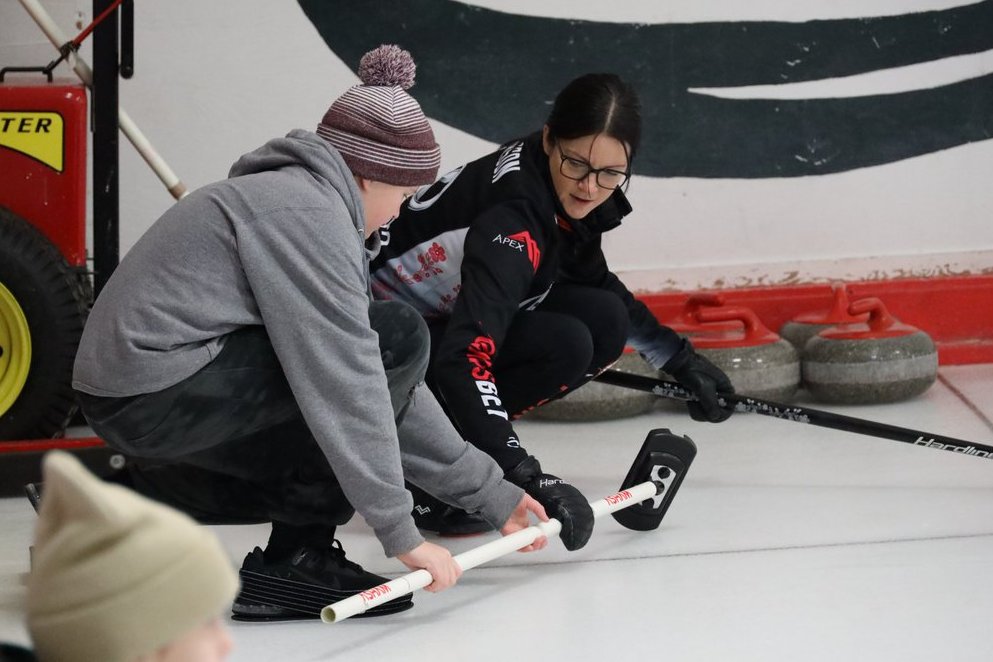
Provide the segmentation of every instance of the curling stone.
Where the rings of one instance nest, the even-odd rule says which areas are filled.
[[[782,325],[779,331],[780,336],[792,344],[801,355],[807,341],[821,331],[835,325],[862,322],[866,319],[866,315],[854,316],[849,313],[849,299],[846,284],[838,282],[832,284],[833,301],[830,309],[801,314]]]
[[[869,404],[901,401],[923,393],[937,379],[938,355],[933,342],[927,334],[892,317],[878,298],[867,298],[853,302],[848,309],[852,315],[869,314],[867,322],[839,325],[823,330],[809,340],[804,348],[802,364],[803,382],[813,398],[823,402],[853,404]]]
[[[725,305],[725,299],[722,294],[709,292],[693,293],[688,297],[679,313],[662,323],[682,337],[690,339],[709,334],[718,334],[730,331],[739,330],[741,326],[740,322],[733,321],[702,323],[697,319],[697,314],[701,309],[719,308]],[[685,403],[680,401],[661,397],[657,406],[660,410],[685,412]],[[655,377],[667,381],[675,381],[674,377],[661,369]]]
[[[619,419],[643,414],[652,410],[660,398],[653,394],[598,382],[591,381],[562,397],[535,408],[527,414],[528,419],[538,420],[582,422]],[[656,378],[658,373],[636,351],[625,351],[611,369]]]
[[[782,402],[786,401],[794,395],[800,383],[800,362],[798,354],[793,346],[765,327],[751,309],[738,306],[731,306],[715,309],[703,309],[697,312],[697,319],[703,323],[737,320],[738,330],[694,336],[691,341],[695,349],[727,374],[737,394]]]

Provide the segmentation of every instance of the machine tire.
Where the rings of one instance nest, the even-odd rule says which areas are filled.
[[[30,359],[25,379],[22,368],[17,373],[0,355],[0,440],[61,437],[77,406],[71,384],[73,363],[90,302],[86,295],[84,279],[68,265],[59,251],[38,229],[5,208],[0,207],[0,342],[8,346],[0,347],[8,358]]]

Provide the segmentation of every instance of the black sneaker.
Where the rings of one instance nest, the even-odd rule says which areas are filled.
[[[435,497],[412,485],[408,485],[414,500],[414,507],[411,514],[417,527],[423,531],[431,532],[444,537],[460,537],[477,535],[491,531],[493,527],[477,513],[470,513],[464,510],[450,506]]]
[[[241,580],[241,589],[232,606],[232,619],[243,621],[272,621],[310,619],[319,619],[323,607],[389,581],[384,577],[364,571],[359,564],[347,560],[339,541],[335,540],[331,547],[322,550],[312,547],[302,547],[287,560],[276,562],[267,560],[259,546],[247,555],[239,573]],[[408,594],[371,609],[354,617],[374,617],[400,612],[413,607],[412,597]]]

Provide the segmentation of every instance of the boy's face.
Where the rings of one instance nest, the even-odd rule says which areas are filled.
[[[382,226],[397,216],[401,206],[417,189],[416,187],[404,186],[398,186],[360,178],[358,182],[365,210],[365,233],[366,239]]]
[[[227,659],[233,647],[233,642],[227,629],[218,617],[189,632],[157,651],[151,656],[145,656],[134,662],[203,662],[221,662]]]

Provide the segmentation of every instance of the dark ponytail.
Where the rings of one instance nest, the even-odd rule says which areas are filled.
[[[602,133],[630,145],[629,168],[640,142],[641,128],[640,101],[634,89],[617,75],[608,73],[591,73],[580,76],[569,83],[557,96],[546,123],[549,129],[549,136],[553,139],[571,139]]]

